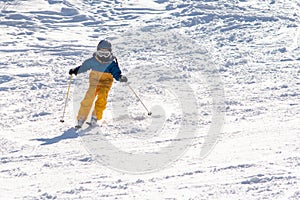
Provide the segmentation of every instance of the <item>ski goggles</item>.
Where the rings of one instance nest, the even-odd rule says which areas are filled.
[[[100,57],[104,57],[107,58],[111,56],[111,52],[107,49],[100,49],[96,51],[96,55]]]

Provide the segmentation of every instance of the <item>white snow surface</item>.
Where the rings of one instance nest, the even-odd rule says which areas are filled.
[[[27,0],[0,0],[0,128],[0,199],[288,199],[300,199],[300,29],[299,25],[300,5],[299,0],[207,0],[197,1],[163,0],[94,0]],[[150,118],[140,103],[125,85],[115,80],[104,117],[105,123],[97,129],[116,146],[124,151],[134,153],[138,152],[147,153],[158,150],[170,144],[184,123],[191,123],[197,131],[184,153],[173,162],[155,170],[135,173],[111,166],[104,166],[89,147],[89,141],[98,148],[97,137],[92,134],[88,137],[73,130],[75,115],[80,96],[79,83],[86,87],[88,74],[79,74],[72,82],[64,123],[60,123],[69,81],[68,70],[79,65],[95,51],[97,43],[104,38],[110,39],[122,70],[128,77],[130,84],[153,112]],[[214,102],[207,78],[216,75],[222,84],[218,85],[224,93],[224,100],[225,116],[221,131],[216,132],[217,142],[206,156],[200,156],[206,136],[213,123]],[[188,102],[195,98],[197,114],[186,120],[181,111],[189,108],[179,102]],[[169,79],[180,85],[183,92],[179,95],[167,87],[163,88],[158,84]],[[159,44],[173,40],[190,48],[180,48],[167,52]],[[195,49],[206,49],[209,59],[210,66],[199,67],[199,55]],[[121,102],[121,110],[126,107],[128,115],[124,117],[122,111],[116,120],[113,115],[115,102]],[[193,91],[193,96],[183,95],[187,84]],[[166,35],[158,36],[157,30],[162,30]],[[152,135],[144,130],[150,127]],[[133,167],[141,163],[128,163]],[[190,138],[178,138],[179,142]],[[149,126],[156,122],[159,126]]]

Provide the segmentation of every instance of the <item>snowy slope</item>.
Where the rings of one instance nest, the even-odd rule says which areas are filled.
[[[205,0],[201,1],[133,0],[120,1],[52,0],[8,1],[0,0],[0,99],[0,153],[0,199],[300,199],[300,148],[300,128],[299,124],[300,110],[300,38],[299,17],[300,3],[296,0]],[[150,118],[126,85],[115,82],[109,97],[104,119],[108,123],[91,131],[83,131],[78,134],[73,130],[75,116],[87,82],[87,74],[78,76],[73,79],[64,124],[58,122],[61,117],[69,81],[68,70],[79,65],[94,52],[98,41],[104,38],[111,40],[122,70],[128,77],[130,84],[154,114]]]

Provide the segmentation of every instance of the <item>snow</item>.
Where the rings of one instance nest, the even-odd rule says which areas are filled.
[[[296,0],[209,0],[199,1],[167,0],[83,1],[79,0],[15,1],[0,0],[0,129],[0,199],[299,199],[300,135],[299,119],[300,115],[300,36],[299,19],[300,3]],[[105,37],[110,40],[123,72],[128,77],[130,85],[153,114],[150,116],[126,84],[114,82],[101,126],[76,132],[73,127],[79,104],[87,88],[88,74],[81,74],[73,79],[65,116],[65,123],[60,123],[69,81],[68,69],[79,65],[95,51],[97,43]]]

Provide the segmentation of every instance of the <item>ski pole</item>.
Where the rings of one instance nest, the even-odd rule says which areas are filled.
[[[66,97],[64,108],[62,117],[60,121],[61,122],[63,123],[64,121],[64,117],[67,104],[69,93],[72,80],[72,75],[70,75],[69,83],[67,92]]]
[[[148,113],[149,116],[152,115],[152,112],[150,112],[140,98],[129,84],[128,82],[127,85],[130,89],[135,95],[139,100]]]

